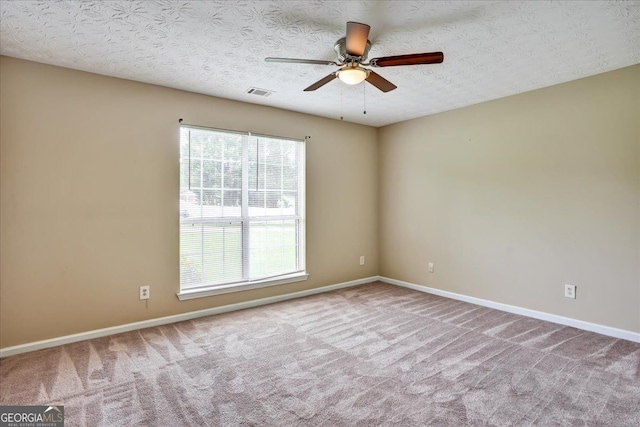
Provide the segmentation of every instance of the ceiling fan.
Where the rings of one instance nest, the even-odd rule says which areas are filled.
[[[267,57],[265,62],[277,62],[322,65],[333,65],[341,67],[339,70],[335,71],[308,87],[303,91],[314,91],[337,78],[348,84],[357,84],[365,80],[384,92],[388,92],[398,87],[373,71],[362,67],[383,67],[442,63],[445,55],[441,52],[422,53],[374,58],[365,63],[369,51],[371,47],[371,43],[368,39],[370,29],[369,25],[356,22],[347,22],[346,35],[335,43],[334,48],[338,56],[338,61]]]

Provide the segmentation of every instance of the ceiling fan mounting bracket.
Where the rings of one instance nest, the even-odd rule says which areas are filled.
[[[354,62],[360,63],[366,59],[368,54],[371,47],[371,41],[367,40],[364,52],[362,56],[354,56],[347,53],[346,42],[346,36],[336,41],[334,45],[334,49],[338,57],[338,59],[341,63]]]

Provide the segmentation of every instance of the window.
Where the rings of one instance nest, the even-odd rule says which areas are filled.
[[[305,267],[305,197],[305,146],[303,141],[187,126],[181,126],[180,133],[180,289],[179,298],[186,299],[307,279]]]

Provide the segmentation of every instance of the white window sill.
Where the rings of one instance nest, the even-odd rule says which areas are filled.
[[[211,286],[212,287],[202,287],[198,288],[182,290],[176,294],[179,300],[186,300],[211,296],[260,288],[284,284],[308,280],[308,276],[307,272],[303,272],[275,278],[235,284]]]

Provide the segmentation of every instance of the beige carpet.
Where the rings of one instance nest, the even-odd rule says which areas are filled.
[[[251,426],[429,425],[442,426],[486,425],[495,426],[640,426],[640,344],[613,338],[380,283],[375,283],[247,310],[81,342],[0,360],[0,405],[64,404],[67,426]]]

